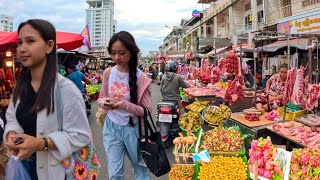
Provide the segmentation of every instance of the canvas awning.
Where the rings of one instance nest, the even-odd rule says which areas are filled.
[[[80,34],[65,32],[59,32],[59,30],[56,34],[57,48],[60,48],[66,50],[73,50],[82,46],[83,45],[83,38]],[[0,31],[0,51],[3,50],[5,50],[9,48],[15,48],[17,45],[18,35],[17,31],[13,32],[6,32]]]
[[[258,51],[267,52],[274,52],[284,47],[287,47],[288,45],[288,41],[285,39],[281,40],[279,40],[275,42],[265,46],[258,47],[257,49]],[[297,48],[303,50],[307,50],[309,45],[308,44],[308,38],[299,38],[297,39],[293,39],[289,40],[289,46],[295,48]],[[312,46],[313,48],[317,45],[314,43],[312,43]]]

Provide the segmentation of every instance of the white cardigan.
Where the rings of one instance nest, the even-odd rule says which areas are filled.
[[[60,161],[72,155],[72,153],[89,144],[91,133],[86,113],[84,101],[81,93],[74,83],[59,74],[57,77],[59,84],[61,95],[61,109],[63,117],[63,132],[59,131],[59,125],[57,120],[56,107],[54,113],[47,116],[47,110],[45,109],[37,114],[37,138],[42,138],[44,137],[51,138],[59,150],[39,151],[36,153],[37,159],[37,174],[39,180],[64,180],[65,176],[64,169],[60,163]],[[18,106],[19,100],[14,108],[12,99],[11,98],[6,115],[7,123],[5,127],[4,140],[6,140],[6,136],[8,132],[13,131],[19,133],[24,133],[16,118],[16,109]],[[58,83],[57,82],[55,86],[56,88]]]

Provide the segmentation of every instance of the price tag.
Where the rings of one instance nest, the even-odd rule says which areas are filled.
[[[210,160],[210,156],[207,150],[204,150],[199,153],[194,155],[193,157],[195,161],[200,161],[200,160],[204,162],[209,162]]]
[[[172,116],[173,118],[172,114],[161,114],[160,112],[159,117],[159,122],[163,122],[170,123],[172,122]]]

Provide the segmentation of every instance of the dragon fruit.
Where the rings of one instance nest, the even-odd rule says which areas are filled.
[[[309,164],[311,164],[313,166],[317,166],[318,162],[317,161],[317,157],[315,156],[311,156],[309,160]]]
[[[310,158],[308,154],[303,153],[300,157],[300,160],[301,164],[306,165],[310,162],[309,161]]]
[[[315,180],[320,179],[320,168],[319,157],[320,149],[314,147],[312,148],[298,149],[294,149],[292,153],[291,167],[290,170],[290,178],[293,180],[299,179],[308,180]]]
[[[258,159],[258,167],[262,168],[263,167],[265,166],[265,163],[263,158],[259,158],[261,159]]]
[[[271,171],[265,171],[263,175],[265,177],[271,179],[273,175]]]
[[[272,178],[278,179],[279,178],[281,179],[283,176],[282,168],[283,168],[282,164],[280,162],[276,162],[276,159],[281,159],[279,158],[278,157],[278,153],[276,148],[272,143],[270,137],[265,138],[267,139],[260,138],[257,140],[252,141],[251,145],[251,149],[249,151],[249,157],[250,155],[249,164],[249,169],[253,174],[253,164],[257,162],[258,168],[258,175],[267,178],[271,179]]]
[[[268,171],[272,171],[274,169],[274,165],[272,160],[268,160],[265,164],[265,169]],[[259,160],[258,163],[259,165]]]
[[[291,172],[295,173],[299,171],[300,167],[300,165],[296,163],[292,163],[290,167],[291,168]]]
[[[263,176],[264,176],[266,170],[263,168],[258,168],[258,175]]]

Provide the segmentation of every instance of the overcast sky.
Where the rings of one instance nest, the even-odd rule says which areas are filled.
[[[158,47],[162,44],[164,37],[172,31],[164,25],[171,27],[179,25],[182,18],[190,19],[193,10],[202,10],[206,7],[200,4],[197,4],[198,0],[115,0],[115,17],[118,23],[117,26],[117,31],[125,30],[131,32],[134,36],[140,48],[144,55],[147,55],[149,50],[158,50]],[[85,25],[85,10],[88,6],[85,0],[0,0],[0,14],[7,14],[14,17],[14,30],[16,30],[19,23],[31,18],[42,18],[48,20],[53,23],[58,31],[64,31],[77,33],[81,33]]]

